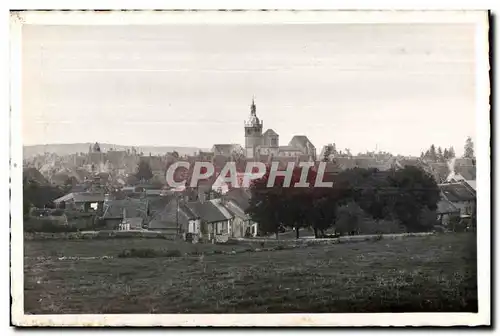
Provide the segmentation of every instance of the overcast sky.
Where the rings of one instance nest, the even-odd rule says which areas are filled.
[[[319,150],[326,143],[335,142],[338,148],[350,148],[353,153],[377,149],[403,154],[417,154],[432,143],[438,146],[454,146],[457,154],[462,154],[466,136],[475,137],[475,63],[473,25],[398,25],[311,24],[307,25],[220,25],[107,26],[23,26],[23,144],[73,143],[94,141],[126,145],[160,145],[210,147],[215,143],[244,143],[243,122],[248,117],[253,94],[257,105],[257,114],[264,122],[264,129],[271,128],[280,135],[280,145],[286,145],[293,135],[307,135]]]

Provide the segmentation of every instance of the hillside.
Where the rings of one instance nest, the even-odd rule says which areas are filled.
[[[57,144],[35,145],[23,146],[23,157],[26,158],[32,157],[47,152],[55,153],[58,155],[67,155],[82,152],[87,153],[91,144],[92,143],[76,143],[72,144]],[[207,150],[194,147],[166,146],[134,146],[138,152],[142,152],[145,154],[160,155],[169,152],[176,151],[181,155],[192,155],[196,152],[202,150]],[[133,147],[113,144],[100,143],[101,150],[106,151],[111,150],[109,149],[122,150],[130,149]]]

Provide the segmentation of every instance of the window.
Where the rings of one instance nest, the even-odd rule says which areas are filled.
[[[216,224],[216,234],[223,234],[227,233],[228,227],[228,223],[226,222],[220,222]]]

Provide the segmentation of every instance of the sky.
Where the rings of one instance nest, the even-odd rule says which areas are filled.
[[[349,148],[352,153],[376,150],[388,151],[394,154],[418,155],[432,144],[444,147],[453,146],[460,156],[467,136],[475,137],[475,63],[474,26],[465,24],[381,24],[209,25],[180,24],[155,26],[22,26],[22,101],[23,141],[24,145],[61,143],[98,142],[140,146],[187,146],[209,148],[218,143],[244,143],[243,121],[249,117],[252,96],[257,106],[257,114],[264,122],[264,130],[271,128],[280,135],[280,145],[286,145],[294,135],[306,135],[320,152],[324,144],[335,142],[338,149]]]

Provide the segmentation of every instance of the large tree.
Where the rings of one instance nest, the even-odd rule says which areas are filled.
[[[474,154],[474,145],[472,140],[469,136],[466,140],[466,142],[464,148],[464,158],[468,158],[472,159],[475,157]]]
[[[448,161],[451,157],[450,158],[450,154],[447,148],[445,148],[443,154],[443,159],[444,161]]]
[[[437,154],[436,149],[434,144],[433,143],[430,147],[429,152],[429,159],[433,161],[433,162],[437,161]]]
[[[268,167],[266,172],[262,178],[253,181],[250,187],[252,195],[250,205],[248,212],[253,220],[259,223],[259,228],[264,232],[269,233],[274,232],[278,238],[280,225],[294,229],[296,233],[296,238],[299,238],[299,229],[310,225],[311,215],[311,209],[313,208],[314,184],[316,177],[316,172],[312,169],[309,170],[306,180],[309,184],[309,187],[295,187],[295,183],[299,182],[301,175],[302,169],[298,167],[294,169],[290,185],[285,187],[284,182],[284,178],[281,176],[276,177],[275,182],[272,186],[268,187],[268,183],[270,172],[270,167]]]
[[[439,162],[443,162],[444,160],[443,151],[441,147],[439,146],[437,150],[437,161]]]
[[[137,179],[141,181],[149,181],[153,176],[152,170],[148,162],[144,160],[140,160],[138,166],[136,174]]]
[[[455,158],[455,152],[453,147],[450,147],[448,150],[449,158],[452,159],[450,158]]]
[[[432,176],[419,168],[411,166],[408,166],[403,169],[392,172],[388,179],[390,196],[390,201],[392,212],[409,231],[418,231],[431,229],[420,220],[422,212],[426,210],[435,211],[440,197],[440,190]]]

